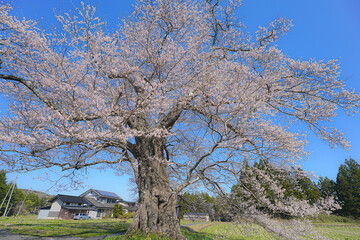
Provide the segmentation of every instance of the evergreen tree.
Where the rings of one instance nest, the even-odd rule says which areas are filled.
[[[342,209],[338,210],[338,213],[345,216],[352,216],[360,219],[360,166],[354,159],[350,158],[345,160],[345,163],[340,165],[336,181],[338,199],[342,204]]]
[[[118,218],[119,214],[119,210],[118,206],[120,205],[116,204],[115,205],[113,211],[113,218]]]
[[[122,205],[117,203],[118,204],[115,204],[113,211],[113,216],[114,218],[118,218],[123,215],[123,207]]]
[[[321,198],[321,194],[315,183],[307,176],[301,176],[294,180],[294,184],[298,186],[299,188],[296,192],[295,196],[299,199],[306,200],[308,200],[310,204],[315,204]],[[301,169],[298,170],[302,171]]]
[[[118,208],[119,216],[122,216],[124,214],[123,209],[123,205],[119,204],[118,203]]]
[[[178,204],[182,205],[181,206],[180,217],[181,219],[185,213],[191,212],[204,213],[208,213],[212,220],[215,214],[214,203],[214,198],[209,195],[209,194],[204,192],[198,193],[193,193],[185,192],[185,193],[180,196],[179,195],[179,199]]]
[[[331,180],[327,177],[320,177],[318,182],[317,187],[318,188],[321,195],[321,197],[337,196],[336,195],[336,185],[335,181]]]
[[[0,173],[0,201],[2,202],[4,198],[5,197],[8,190],[8,186],[6,182],[6,172],[3,170],[1,170]]]
[[[1,203],[4,199],[8,190],[8,186],[6,182],[6,171],[2,170],[0,172],[0,205]],[[0,209],[0,215],[1,217],[5,208],[3,207],[4,208]]]
[[[226,222],[230,222],[234,220],[235,211],[232,211],[231,204],[227,201],[227,197],[226,196],[218,195],[214,197],[214,211],[215,213],[212,220]]]

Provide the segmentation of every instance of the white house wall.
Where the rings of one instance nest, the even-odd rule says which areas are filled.
[[[63,202],[58,199],[56,199],[52,204],[50,210],[51,211],[58,211],[58,213],[61,209],[62,203]]]
[[[96,219],[97,217],[97,211],[89,211],[88,215],[92,218],[90,219]]]
[[[88,193],[82,197],[89,198],[94,198],[95,199],[96,198],[94,194],[90,193]]]
[[[50,211],[49,209],[41,209],[39,212],[37,219],[47,219]]]
[[[56,199],[52,204],[49,212],[48,219],[55,219],[59,217],[60,209],[61,211],[62,202],[58,199]]]

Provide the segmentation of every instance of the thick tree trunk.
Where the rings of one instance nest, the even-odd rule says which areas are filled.
[[[138,156],[136,156],[138,163],[138,173],[137,182],[139,193],[138,209],[135,215],[134,220],[128,231],[129,234],[138,231],[147,234],[152,232],[169,236],[173,239],[184,239],[181,234],[179,222],[176,215],[175,205],[177,196],[171,191],[168,174],[166,160],[164,156],[164,144],[162,140],[158,138],[142,138],[136,139],[138,150]]]

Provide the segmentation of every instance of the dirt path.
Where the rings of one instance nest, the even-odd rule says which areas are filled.
[[[112,236],[122,235],[125,233],[107,235],[105,236],[100,236],[87,238],[73,237],[43,237],[24,235],[16,234],[6,230],[2,229],[0,229],[0,239],[3,240],[49,240],[101,240],[107,237]]]

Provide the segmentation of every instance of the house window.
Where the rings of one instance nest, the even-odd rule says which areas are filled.
[[[97,213],[97,217],[104,217],[105,215],[105,210],[103,209],[98,209]]]

